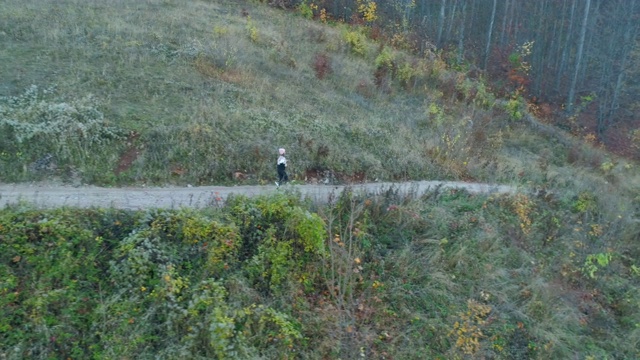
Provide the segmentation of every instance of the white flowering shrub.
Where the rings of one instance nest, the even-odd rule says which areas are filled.
[[[22,94],[18,96],[6,96],[0,97],[0,132],[2,136],[0,140],[0,161],[8,161],[26,164],[46,156],[53,156],[58,163],[77,163],[90,156],[96,150],[124,136],[124,132],[116,127],[110,125],[99,108],[99,102],[94,96],[88,95],[82,98],[67,102],[59,101],[53,98],[53,89],[40,90],[37,86],[33,85]]]

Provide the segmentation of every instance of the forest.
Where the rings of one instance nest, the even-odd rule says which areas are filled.
[[[435,49],[443,52],[461,67],[469,68],[472,73],[488,77],[498,92],[526,98],[539,107],[541,116],[553,116],[555,125],[566,130],[591,134],[606,146],[625,152],[617,142],[637,144],[640,137],[638,118],[639,105],[636,95],[640,90],[640,2],[635,0],[544,0],[534,1],[512,0],[393,0],[385,1],[357,0],[308,0],[302,1],[273,1],[272,5],[294,7],[309,5],[319,17],[323,8],[330,17],[349,22],[364,22],[370,27],[383,30],[388,36],[408,49],[420,52]],[[613,128],[622,128],[630,137],[622,140],[614,134]]]

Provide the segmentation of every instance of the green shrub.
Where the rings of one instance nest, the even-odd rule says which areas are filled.
[[[240,227],[244,242],[241,251],[242,257],[248,259],[250,265],[246,267],[250,278],[257,284],[263,285],[263,290],[280,292],[284,281],[296,281],[304,279],[314,279],[318,275],[303,271],[307,265],[325,254],[324,241],[326,235],[323,220],[318,216],[303,209],[298,199],[291,196],[279,195],[249,199],[243,196],[233,197],[227,202],[235,221]]]
[[[359,31],[352,31],[346,30],[348,31],[343,32],[343,39],[349,47],[350,50],[355,54],[363,57],[367,55],[367,51],[366,42],[367,41],[366,36]]]
[[[378,68],[386,68],[390,69],[394,67],[395,57],[395,56],[392,50],[391,51],[389,47],[384,47],[382,51],[380,52],[376,58],[374,63],[377,69]]]
[[[596,210],[597,204],[595,196],[591,193],[587,192],[582,192],[584,193],[579,194],[577,198],[574,202],[572,206],[573,211],[579,213],[584,213]]]
[[[95,232],[105,230],[102,226],[94,227],[102,217],[113,220],[119,218],[110,213],[81,215],[76,211],[65,209],[43,212],[26,209],[0,210],[0,352],[11,358],[44,358],[61,357],[88,358],[92,352],[91,348],[99,342],[99,337],[90,329],[95,320],[93,313],[100,299],[99,289],[109,290],[110,286],[104,277],[108,259],[108,239]]]
[[[505,109],[512,119],[519,120],[523,118],[525,112],[526,106],[524,100],[521,96],[516,96],[507,101],[505,105]]]
[[[317,9],[317,5],[313,3],[309,4],[308,5],[306,0],[301,2],[298,6],[298,12],[299,10],[301,16],[307,19],[312,19],[314,15],[314,9]]]
[[[253,21],[252,20],[250,16],[248,16],[247,19],[246,27],[245,28],[249,38],[252,42],[256,43],[260,40],[260,35],[257,27]]]

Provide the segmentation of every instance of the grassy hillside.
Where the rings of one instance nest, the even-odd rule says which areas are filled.
[[[424,94],[391,96],[379,92],[371,82],[375,55],[374,44],[366,44],[365,56],[354,56],[342,37],[346,29],[326,27],[265,7],[242,2],[154,1],[133,5],[126,1],[100,2],[26,2],[8,2],[1,17],[4,47],[2,53],[3,95],[19,96],[5,100],[5,107],[18,103],[4,115],[4,131],[15,134],[3,147],[4,180],[26,180],[39,176],[29,166],[51,153],[56,169],[52,173],[63,177],[73,171],[86,182],[105,183],[206,183],[230,181],[232,172],[241,171],[256,180],[272,178],[274,149],[287,146],[299,178],[307,169],[315,168],[348,174],[364,171],[374,177],[435,175],[435,169],[424,164],[424,149],[415,133],[419,121],[425,121]],[[9,124],[6,119],[35,124],[44,121],[63,121],[53,133],[73,138],[85,153],[65,152],[64,146],[42,132]],[[322,80],[317,79],[312,65],[318,53],[328,54],[332,71]],[[75,130],[90,121],[98,122],[86,138],[75,139]],[[74,110],[59,109],[63,103],[75,108],[83,105],[95,111],[78,119]],[[397,168],[387,159],[396,156],[402,158]],[[39,145],[19,143],[26,137],[38,141]],[[34,94],[20,95],[35,84]],[[366,97],[356,90],[360,81]],[[391,131],[390,124],[396,124],[399,131]]]
[[[434,52],[418,58],[367,39],[364,30],[343,25],[327,26],[248,1],[148,1],[134,5],[127,1],[9,1],[0,15],[0,32],[4,46],[0,49],[1,99],[0,127],[7,136],[1,141],[0,180],[19,181],[57,177],[64,181],[104,184],[161,183],[197,184],[228,183],[242,178],[254,182],[272,180],[274,149],[285,146],[290,154],[294,176],[300,180],[328,172],[339,179],[474,179],[490,181],[512,181],[513,174],[529,168],[516,163],[511,168],[500,161],[507,142],[520,144],[520,139],[511,137],[511,114],[525,109],[516,101],[507,113],[497,106],[481,80],[471,80],[463,73],[451,70]]]
[[[368,39],[367,30],[339,24],[328,26],[248,1],[157,1],[132,4],[127,1],[94,2],[64,1],[7,1],[0,17],[0,34],[4,45],[0,52],[0,126],[4,135],[0,147],[0,181],[17,181],[58,178],[67,181],[109,185],[152,183],[204,184],[246,181],[254,183],[273,179],[274,149],[287,147],[292,164],[291,171],[298,180],[318,178],[317,173],[338,181],[357,179],[470,179],[509,182],[525,179],[539,184],[541,171],[528,165],[536,161],[562,168],[568,160],[597,167],[609,159],[564,148],[524,131],[515,119],[528,109],[522,101],[514,99],[499,107],[481,79],[471,79],[463,72],[451,70],[436,52],[417,57]],[[401,48],[402,36],[393,42]]]
[[[345,193],[330,206],[317,208],[288,193],[251,200],[238,197],[222,208],[202,212],[178,211],[129,212],[64,209],[44,212],[21,206],[0,211],[0,358],[359,358],[630,359],[640,357],[640,252],[640,181],[637,164],[612,156],[577,139],[562,140],[531,129],[529,107],[518,97],[496,100],[481,78],[462,67],[451,68],[437,50],[418,57],[402,51],[402,34],[394,40],[396,47],[379,44],[369,30],[340,24],[321,24],[250,1],[151,0],[147,1],[4,0],[0,17],[0,172],[1,182],[43,180],[105,185],[270,183],[275,178],[274,155],[278,147],[288,148],[292,175],[298,182],[425,179],[457,179],[522,185],[522,194],[510,197],[473,196],[459,191],[437,191],[418,198],[402,198],[391,189],[381,198]]]

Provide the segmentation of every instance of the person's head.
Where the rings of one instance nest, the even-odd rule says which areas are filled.
[[[280,148],[279,150],[279,154],[282,155],[286,154],[285,153],[285,149],[284,148]]]

